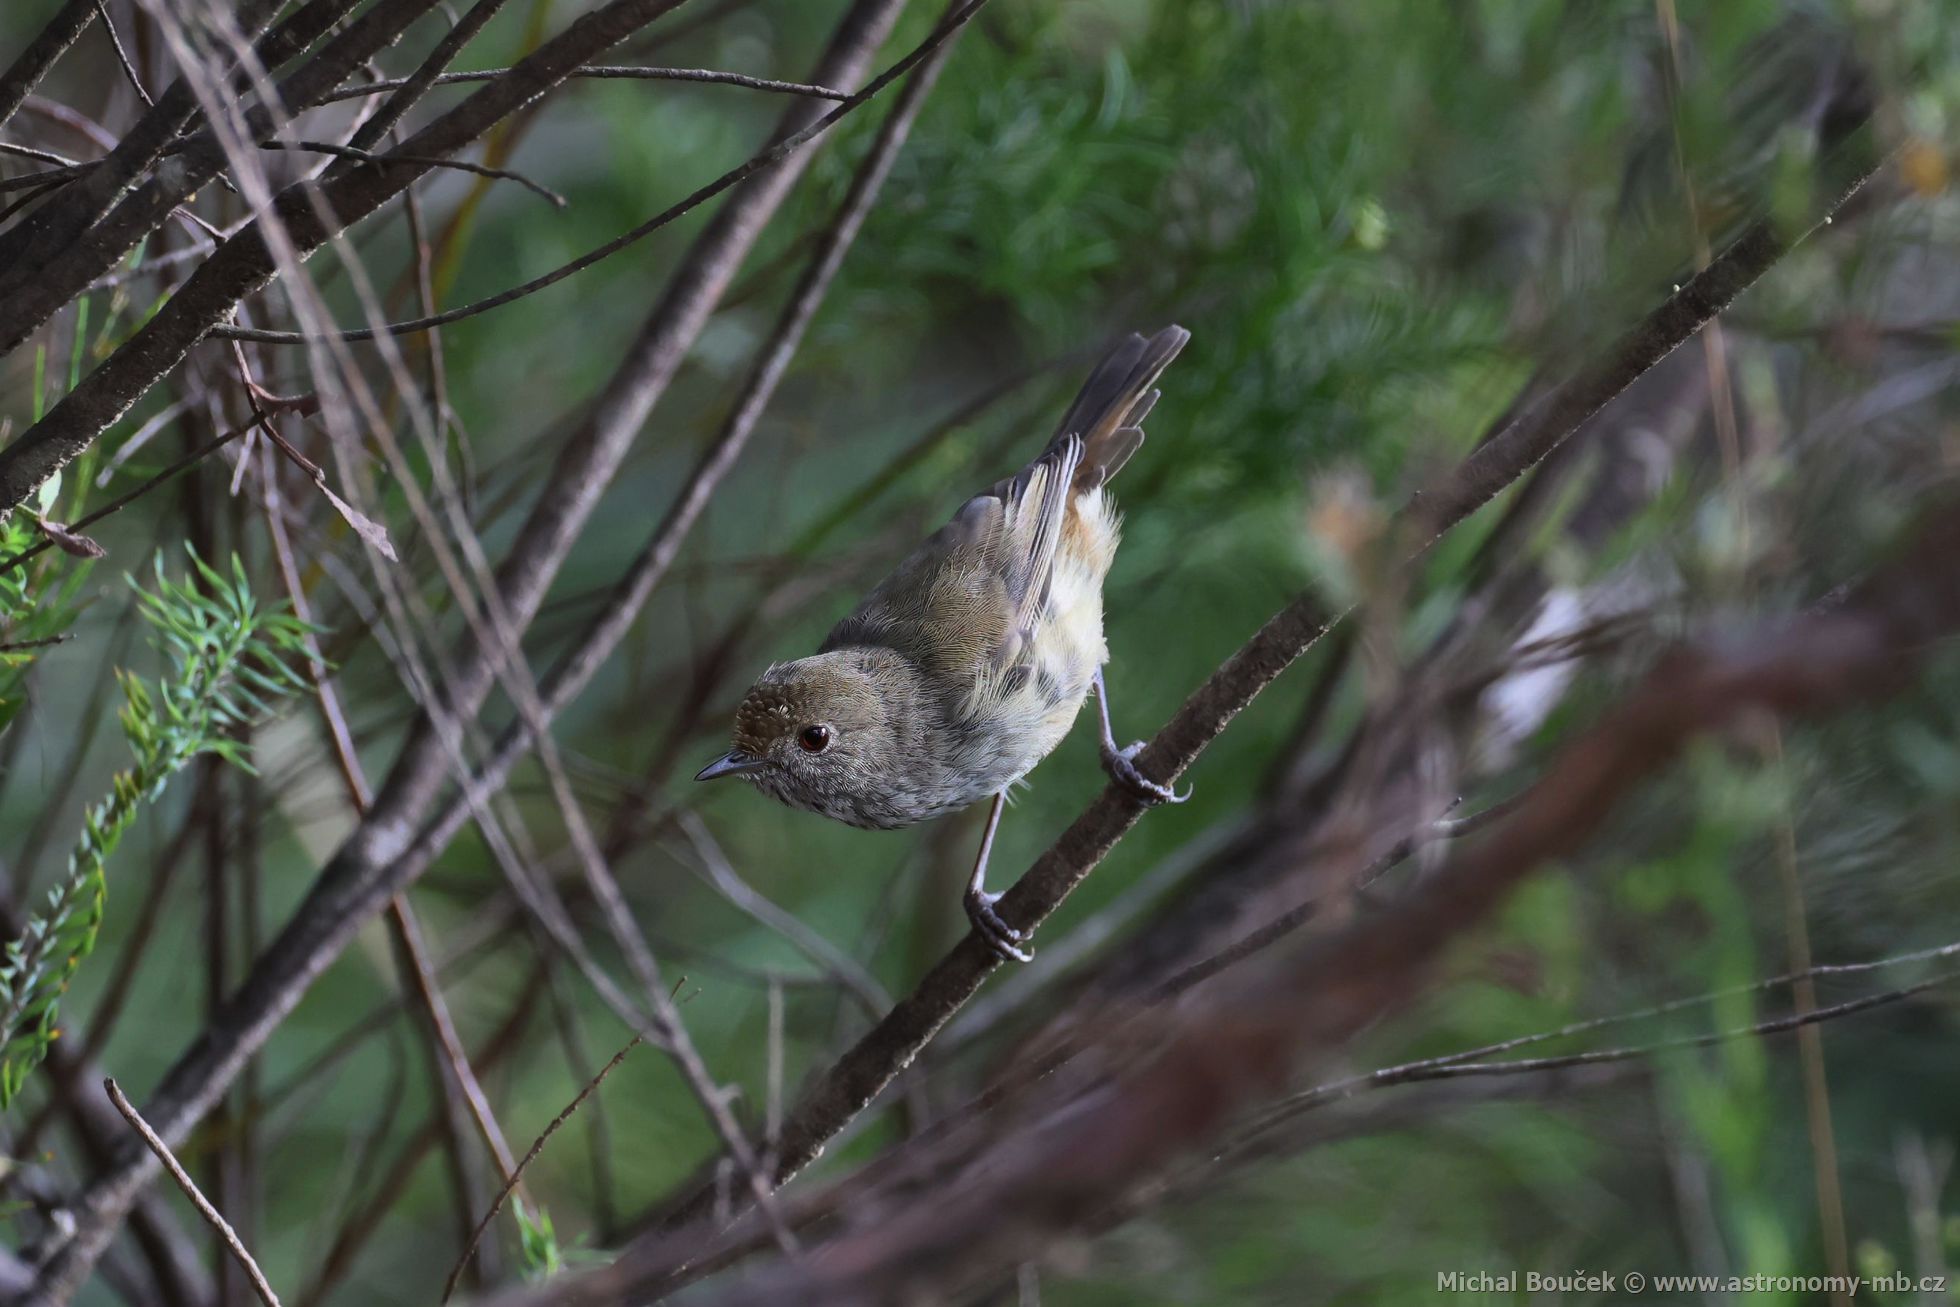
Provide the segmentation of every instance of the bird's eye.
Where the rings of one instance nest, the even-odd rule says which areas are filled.
[[[802,727],[797,736],[798,745],[804,750],[811,753],[821,753],[829,746],[832,736],[829,728],[821,723]]]

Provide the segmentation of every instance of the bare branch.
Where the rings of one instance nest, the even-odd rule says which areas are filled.
[[[97,11],[101,18],[104,30],[112,45],[116,59],[132,89],[146,107],[154,108],[154,100],[144,86],[107,11],[106,0],[95,0]]]
[[[894,1297],[941,1298],[1093,1220],[1104,1205],[1216,1133],[1238,1110],[1272,1091],[1295,1064],[1330,1053],[1417,994],[1442,950],[1489,918],[1514,888],[1539,868],[1584,848],[1629,792],[1670,765],[1691,739],[1763,715],[1813,717],[1894,695],[1913,683],[1916,665],[1934,643],[1960,632],[1960,581],[1948,564],[1960,542],[1960,504],[1950,499],[1936,506],[1903,556],[1838,604],[1735,638],[1672,652],[1611,713],[1564,751],[1506,818],[1432,877],[1424,891],[1252,975],[1214,986],[1113,1077],[1109,1065],[1049,1081],[997,1136],[1012,1142],[986,1150],[986,1164],[928,1203],[914,1201],[827,1244],[822,1255],[758,1275],[719,1299],[730,1303],[854,1301],[870,1283]],[[643,1294],[665,1268],[640,1264],[630,1251],[612,1270],[553,1287],[556,1302],[590,1303]],[[1923,982],[1834,1006],[1833,1016],[1866,1009],[1957,978],[1944,972]],[[1548,1070],[1622,1058],[1623,1049],[1538,1060]],[[1818,1013],[1798,1013],[1762,1024],[1769,1032],[1806,1026]],[[1130,1036],[1118,1031],[1105,1042],[1112,1059],[1121,1056]],[[1488,1074],[1502,1062],[1447,1074]]]
[[[419,823],[446,776],[446,751],[427,720],[412,731],[369,816],[335,856],[286,926],[257,959],[225,1013],[167,1074],[146,1112],[165,1138],[181,1137],[223,1092],[308,986],[393,894],[417,876],[473,813],[471,800],[500,784],[527,742],[509,741],[461,800],[426,827]],[[709,224],[680,265],[684,270],[649,319],[612,381],[566,440],[530,520],[522,529],[499,578],[514,630],[526,626],[603,489],[756,237],[801,170],[801,152],[749,179]],[[64,1301],[78,1286],[133,1198],[155,1174],[154,1160],[139,1152],[106,1169],[79,1200],[76,1234],[42,1267],[38,1291],[49,1301]],[[855,84],[898,13],[899,0],[860,0],[844,18],[813,80],[834,85]],[[650,0],[613,0],[516,66],[537,86],[590,58],[617,23],[653,12]],[[476,647],[459,666],[449,688],[464,717],[475,711],[505,655],[500,649]],[[581,665],[545,683],[545,703],[555,713],[583,685],[593,668]],[[800,104],[787,113],[778,139],[787,139],[808,126],[813,116]],[[158,317],[168,316],[212,270],[209,263]],[[480,92],[459,109],[508,90],[502,80]],[[363,173],[335,184],[357,189]]]
[[[759,77],[711,69],[621,65],[587,65],[574,71],[569,79],[630,80],[654,80],[729,85],[757,90],[837,101],[850,99],[848,93],[824,86]],[[379,81],[345,88],[322,98],[320,103],[365,97],[407,86],[407,79]],[[438,86],[471,83],[494,80],[508,69],[494,69],[481,71],[444,73],[434,79],[431,85]]]
[[[1644,1008],[1589,1019],[1449,1054],[1398,1064],[1324,1084],[1279,1101],[1272,1109],[1274,1116],[1346,1097],[1362,1090],[1462,1075],[1492,1074],[1627,1060],[1677,1048],[1700,1047],[1753,1034],[1780,1033],[1797,1029],[1818,1013],[1828,1014],[1816,1019],[1832,1019],[1888,1004],[1951,981],[1960,973],[1941,972],[1928,980],[1868,996],[1724,1031],[1576,1055],[1577,1060],[1554,1058],[1482,1061],[1524,1047],[1565,1039],[1615,1026],[1646,1021],[1741,995],[1763,993],[1822,977],[1860,974],[1913,962],[1960,956],[1960,942],[1866,962],[1818,965],[1758,981],[1673,1000]]]
[[[69,0],[0,77],[0,126],[4,126],[54,63],[81,35],[96,15],[95,0]]]
[[[112,1078],[106,1078],[103,1083],[107,1095],[201,1215],[217,1233],[246,1274],[256,1294],[267,1307],[279,1307],[279,1300],[257,1264],[232,1227],[200,1191],[164,1142],[143,1119]]]
[[[1597,361],[1518,416],[1507,428],[1475,450],[1441,486],[1414,499],[1402,514],[1420,542],[1418,554],[1550,454],[1578,426],[1695,332],[1779,260],[1788,247],[1767,222],[1757,224],[1621,338]],[[877,1096],[1001,964],[997,953],[969,933],[892,1012],[827,1071],[798,1104],[785,1125],[778,1162],[782,1178],[794,1174]],[[1276,615],[1199,687],[1135,760],[1146,778],[1173,783],[1256,696],[1341,618],[1324,612],[1317,597],[1307,593]],[[1112,783],[1003,896],[997,908],[1007,924],[1029,932],[1054,911],[1138,820],[1143,810],[1128,791]],[[699,1189],[677,1208],[670,1225],[701,1217],[712,1206],[713,1194]],[[1816,220],[1819,226],[1876,172],[1865,167]]]
[[[548,1141],[598,1088],[611,1073],[642,1041],[637,1035],[618,1051],[607,1064],[590,1079],[574,1098],[547,1126],[516,1166],[475,1228],[460,1258],[446,1280],[440,1301],[446,1303],[453,1294],[462,1272],[484,1233],[530,1164],[541,1152]]]
[[[694,813],[683,813],[679,825],[694,850],[705,878],[733,905],[754,920],[783,937],[854,996],[874,1020],[892,1001],[877,980],[858,962],[772,900],[761,894],[740,877],[712,834]]]

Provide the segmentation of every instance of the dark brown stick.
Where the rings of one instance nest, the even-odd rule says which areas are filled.
[[[425,718],[379,789],[371,814],[328,865],[286,926],[262,953],[229,1004],[225,1020],[213,1026],[176,1062],[146,1108],[164,1138],[182,1137],[224,1090],[309,986],[393,894],[413,880],[471,816],[468,803],[456,803],[435,824],[420,825],[448,773],[448,756]],[[505,607],[518,631],[528,624],[600,495],[754,241],[799,174],[807,153],[801,151],[743,183],[683,258],[675,281],[636,339],[609,385],[567,438],[538,501],[499,575]],[[64,1303],[79,1286],[133,1199],[156,1174],[154,1160],[138,1149],[101,1174],[79,1199],[76,1233],[42,1268],[36,1296],[43,1303]],[[812,78],[839,86],[857,84],[897,15],[901,0],[856,0]],[[590,25],[610,14],[616,22],[628,0],[615,0],[518,65],[535,80],[575,54],[582,63],[596,52]],[[465,716],[480,703],[504,658],[501,650],[474,646],[460,662],[450,691]],[[786,113],[778,139],[794,136],[817,116],[799,104]],[[508,748],[495,787],[523,749]],[[546,700],[554,712],[561,704],[547,686]],[[630,15],[653,12],[647,0]]]
[[[4,126],[54,63],[83,33],[96,14],[94,0],[68,0],[0,77],[0,126]]]
[[[986,1165],[930,1202],[910,1201],[887,1222],[863,1221],[816,1256],[754,1277],[719,1300],[730,1303],[857,1301],[870,1285],[891,1298],[940,1300],[1092,1220],[1105,1205],[1218,1132],[1237,1110],[1271,1093],[1296,1063],[1332,1053],[1361,1029],[1408,1004],[1445,948],[1485,920],[1533,871],[1583,849],[1628,794],[1673,763],[1690,740],[1761,716],[1813,717],[1893,696],[1914,683],[1918,663],[1933,644],[1960,631],[1960,580],[1949,564],[1960,543],[1960,501],[1936,506],[1903,556],[1837,606],[1664,657],[1614,711],[1564,751],[1503,822],[1435,874],[1424,892],[1303,949],[1256,974],[1214,988],[1112,1079],[1105,1070],[1054,1083],[992,1136],[1010,1143],[985,1149]],[[592,1304],[642,1295],[651,1287],[629,1255],[611,1272],[554,1287],[555,1300]],[[1954,979],[1945,973],[1919,984],[1837,1005],[1834,1016],[1866,1009]],[[1547,1069],[1624,1059],[1624,1049],[1541,1060]],[[1768,1030],[1798,1029],[1813,1016],[1801,1013],[1763,1023]]]
[[[1789,246],[1765,222],[1755,226],[1627,333],[1600,360],[1554,390],[1471,454],[1438,489],[1414,499],[1402,514],[1424,548],[1482,506],[1553,451],[1574,429],[1703,326],[1781,258]],[[999,956],[971,933],[886,1017],[818,1080],[788,1117],[779,1146],[779,1176],[786,1179],[804,1166],[896,1077],[1000,964]],[[1136,760],[1144,775],[1161,783],[1173,783],[1250,702],[1341,618],[1324,612],[1317,597],[1307,593],[1276,615],[1194,692]],[[1030,931],[1051,914],[1136,822],[1144,810],[1126,790],[1112,784],[1002,898],[997,908],[1009,925]],[[679,1206],[669,1225],[703,1216],[715,1200],[710,1190],[700,1189]],[[1874,174],[1876,165],[1861,171],[1812,226],[1821,225]]]
[[[642,1040],[637,1036],[618,1051],[607,1064],[590,1079],[574,1098],[546,1127],[503,1184],[492,1203],[472,1232],[462,1253],[446,1280],[440,1301],[446,1303],[454,1293],[458,1280],[486,1230],[502,1207],[524,1172],[556,1132],[600,1086],[604,1080]]]
[[[770,92],[799,95],[834,101],[845,101],[850,97],[847,93],[825,86],[758,77],[712,69],[621,65],[587,65],[570,74],[572,79],[677,81],[701,84],[722,84]],[[359,98],[397,89],[408,85],[407,80],[385,80],[345,88],[322,98],[320,103]],[[481,71],[444,73],[433,79],[432,86],[455,85],[493,80],[508,70],[494,69]]]

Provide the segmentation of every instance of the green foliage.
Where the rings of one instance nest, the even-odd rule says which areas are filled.
[[[769,661],[805,652],[908,545],[1043,441],[1081,373],[1069,363],[969,414],[968,404],[1032,364],[1092,349],[1107,333],[1179,320],[1196,333],[1117,492],[1128,522],[1107,605],[1118,730],[1144,736],[1279,604],[1312,587],[1301,525],[1332,486],[1388,508],[1453,461],[1537,375],[1556,376],[1650,308],[1693,261],[1697,220],[1714,247],[1753,213],[1810,211],[1818,160],[1809,124],[1824,72],[1850,59],[1869,69],[1886,135],[1935,147],[1919,199],[1896,205],[1899,176],[1736,302],[1726,340],[1747,475],[1722,479],[1713,431],[1679,435],[1690,455],[1661,457],[1707,368],[1701,342],[1679,352],[1627,422],[1594,425],[1517,565],[1655,605],[1656,636],[1773,620],[1861,574],[1950,458],[1953,395],[1903,403],[1954,351],[1955,192],[1938,188],[1960,120],[1960,7],[1921,0],[1745,0],[1677,8],[1684,38],[1674,82],[1654,0],[1387,0],[1361,5],[1139,0],[995,0],[963,35],[785,384],[643,622],[557,729],[595,809],[619,782],[725,746],[727,695]],[[1785,1037],[1683,1052],[1606,1082],[1420,1087],[1329,1108],[1331,1142],[1207,1182],[1042,1272],[1049,1304],[1346,1301],[1434,1306],[1442,1267],[1686,1270],[1694,1237],[1736,1272],[1824,1269],[1795,1041]],[[1753,981],[1789,964],[1771,831],[1793,817],[1816,958],[1865,960],[1954,938],[1960,887],[1960,665],[1920,693],[1852,720],[1790,731],[1787,776],[1740,748],[1702,750],[1464,946],[1417,1010],[1342,1053],[1355,1071]],[[575,203],[564,213],[493,188],[436,270],[444,305],[496,292],[640,223],[765,140],[782,101],[733,88],[584,80],[513,122],[512,144]],[[614,369],[707,209],[518,308],[459,322],[443,339],[456,463],[493,556],[532,501],[551,443]],[[541,653],[575,627],[677,490],[894,97],[887,94],[829,135],[663,396],[529,638]],[[745,876],[904,994],[965,927],[948,884],[978,833],[953,821],[908,835],[856,832],[737,795],[663,785],[654,803],[699,803]],[[1893,1153],[1906,1131],[1950,1148],[1960,1055],[1949,1001],[1936,995],[1826,1027],[1832,1109],[1860,1266],[1893,1270],[1924,1254],[1905,1218]],[[718,1075],[759,1092],[776,1049],[792,1081],[821,1069],[860,1028],[820,986],[792,987],[778,1045],[758,976],[799,974],[806,959],[700,888],[653,844],[630,857],[635,905],[701,986],[689,1026]],[[690,1177],[710,1142],[675,1075],[625,1066],[609,1132],[540,1157],[513,1238],[531,1275],[549,1274]],[[1053,942],[1111,912],[1181,848],[1266,794],[1276,758],[1324,768],[1378,700],[1350,673],[1315,740],[1295,741],[1301,700],[1335,650],[1330,640],[1279,681],[1204,757],[1193,802],[1143,820],[1046,928]],[[370,1036],[280,1145],[295,1185],[344,1166],[348,1138],[415,1139],[392,1048]],[[746,4],[660,48],[617,57],[807,78],[836,6]],[[0,412],[19,428],[99,357],[158,310],[174,281],[95,291],[87,319],[22,350]],[[313,1057],[395,989],[387,967],[355,956],[325,975],[259,1056],[269,1085],[308,1083]],[[1002,825],[996,867],[1024,868],[1102,787],[1088,713]],[[409,1300],[453,1214],[433,1181],[406,1189],[343,1289],[351,1301]],[[1374,657],[1421,657],[1485,586],[1469,568],[1497,512],[1439,542]],[[1594,663],[1508,769],[1465,791],[1465,812],[1522,788],[1648,664],[1646,644]],[[259,851],[268,884],[297,892],[334,833],[308,758],[267,808]],[[456,840],[418,890],[435,937],[464,936],[505,882],[479,842]],[[382,751],[409,703],[377,639],[349,643],[346,692],[360,747]],[[548,1117],[565,1104],[565,1080],[539,1035],[514,1043],[493,1090],[507,1121]],[[108,1055],[155,1064],[199,1033],[196,1007],[138,993]],[[1629,1043],[1705,1034],[1789,1010],[1781,992],[1670,1013],[1613,1038]],[[983,1047],[939,1050],[929,1091],[954,1103],[1031,1023],[1056,1017],[1043,994]],[[526,995],[528,969],[502,960],[446,979],[469,1034]],[[525,0],[490,25],[468,66],[507,65],[566,8]],[[156,493],[107,523],[116,546],[181,529],[177,495]],[[321,1209],[292,1188],[269,1192],[267,1244],[300,1275],[281,1215]],[[889,1112],[824,1159],[832,1175],[902,1134]],[[362,237],[379,270],[414,266],[408,232],[391,221]],[[128,489],[176,455],[167,434],[116,471]],[[96,478],[77,463],[49,517],[73,521]],[[938,8],[910,7],[879,63],[923,36]],[[22,829],[40,796],[23,765],[7,798]],[[381,516],[407,521],[407,486],[379,475]],[[362,320],[348,277],[325,277],[337,317]],[[24,44],[36,4],[0,6],[0,28]],[[754,586],[787,553],[797,566],[767,607]],[[452,592],[418,567],[405,578],[449,617]],[[1589,460],[1623,439],[1639,451],[1601,481]],[[197,930],[197,904],[175,895],[163,933]],[[125,418],[124,437],[166,407],[161,385]],[[1382,895],[1424,886],[1426,859],[1381,883]],[[604,1009],[573,986],[564,1011],[603,1024]],[[1628,520],[1594,506],[1619,494],[1652,501]],[[134,916],[119,910],[95,947],[115,953]],[[456,216],[441,187],[427,194],[432,230]],[[1951,1182],[1925,1215],[1958,1227]],[[71,53],[116,79],[104,42]],[[380,60],[391,76],[413,69],[412,41]],[[1569,530],[1574,515],[1600,517],[1606,538]],[[519,782],[512,802],[556,831]],[[0,593],[10,642],[22,596]]]
[[[241,562],[234,556],[229,578],[191,554],[198,580],[170,581],[158,558],[154,590],[136,589],[137,603],[170,667],[153,689],[133,673],[117,672],[126,700],[119,718],[134,762],[114,776],[109,794],[89,808],[62,881],[50,891],[45,908],[7,948],[0,969],[0,1107],[9,1106],[55,1037],[59,1001],[79,965],[93,950],[105,911],[107,862],[145,803],[154,802],[172,777],[199,754],[211,753],[250,770],[242,748],[226,731],[269,713],[271,701],[306,684],[287,658],[303,654],[306,625],[286,610],[262,608],[252,596]]]
[[[520,1236],[520,1253],[525,1274],[534,1281],[549,1278],[563,1269],[564,1258],[548,1211],[541,1207],[533,1214],[521,1198],[513,1196],[511,1201]]]
[[[79,594],[90,569],[85,559],[66,571],[61,582],[47,593],[35,587],[30,567],[24,564],[0,569],[0,733],[4,733],[24,705],[26,674],[40,653],[71,626],[80,610]],[[25,514],[17,513],[0,523],[0,559],[14,558],[36,542],[35,533]],[[58,489],[58,476],[47,484]]]

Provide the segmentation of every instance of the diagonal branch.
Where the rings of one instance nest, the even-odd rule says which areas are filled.
[[[1703,326],[1779,260],[1789,247],[1766,221],[1758,223],[1621,338],[1596,362],[1546,396],[1473,452],[1437,490],[1416,497],[1401,515],[1421,543],[1417,555],[1549,455],[1574,429]],[[789,1115],[778,1144],[781,1179],[799,1171],[896,1077],[979,988],[1001,961],[987,945],[970,933],[876,1026],[824,1073]],[[1198,688],[1136,759],[1145,777],[1173,783],[1256,696],[1340,620],[1308,593],[1277,614]],[[1009,925],[1030,931],[1055,910],[1139,819],[1143,809],[1128,792],[1112,783],[1003,896],[998,909]],[[708,1213],[716,1196],[704,1187],[680,1204],[670,1226]],[[1876,172],[1877,165],[1863,169],[1816,220],[1821,225]]]
[[[137,180],[155,167],[198,113],[197,75],[185,69],[103,159],[52,202],[0,236],[0,301],[7,309],[0,321],[0,354],[11,350],[93,277],[102,273],[216,171],[198,177],[186,168],[136,187]],[[354,5],[354,0],[312,0],[265,35],[254,53],[261,66],[274,67],[312,43]],[[281,6],[277,0],[247,0],[238,6],[234,23],[248,39],[263,29]],[[76,282],[69,273],[76,260],[92,261],[105,242],[115,246]],[[141,223],[127,216],[141,210]]]
[[[671,81],[728,85],[757,90],[837,101],[850,99],[847,93],[825,86],[760,77],[713,69],[658,66],[615,65],[586,65],[571,74],[574,79]],[[367,97],[409,85],[405,79],[390,79],[344,88],[320,99],[320,103]],[[432,80],[432,87],[494,80],[506,69],[443,73]]]
[[[4,126],[59,57],[79,38],[96,15],[94,0],[69,0],[0,76],[0,126]]]
[[[992,1133],[984,1162],[925,1202],[916,1194],[882,1221],[862,1220],[811,1258],[752,1277],[715,1300],[726,1303],[861,1301],[869,1289],[898,1300],[939,1301],[1094,1220],[1110,1204],[1217,1134],[1239,1110],[1267,1097],[1296,1065],[1329,1056],[1362,1029],[1409,1004],[1446,948],[1492,915],[1516,886],[1542,867],[1579,851],[1602,829],[1622,799],[1672,764],[1692,739],[1755,718],[1817,717],[1895,695],[1910,686],[1931,645],[1960,632],[1960,580],[1949,564],[1960,543],[1960,503],[1947,496],[1931,510],[1902,557],[1836,604],[1733,638],[1674,650],[1612,711],[1574,743],[1491,832],[1434,874],[1426,890],[1206,996],[1113,1075],[1103,1068],[1050,1084]],[[552,1287],[554,1303],[639,1300],[652,1285],[631,1253],[612,1269]],[[1954,979],[1947,971],[1905,988],[1840,1004],[1830,1014],[1848,1015]],[[1623,1049],[1540,1061],[1546,1070],[1625,1058]],[[1800,1027],[1818,1015],[1801,1013],[1763,1023],[1765,1034]],[[1108,1051],[1117,1057],[1132,1033],[1112,1035]]]
[[[166,1169],[199,1213],[216,1231],[227,1248],[244,1270],[256,1294],[267,1307],[279,1307],[279,1300],[235,1230],[200,1191],[166,1145],[142,1118],[113,1079],[105,1079],[104,1088],[111,1101]]]
[[[448,773],[448,756],[427,716],[422,718],[377,794],[373,810],[330,862],[278,937],[263,951],[224,1014],[172,1067],[145,1110],[165,1139],[181,1139],[224,1091],[307,989],[393,894],[419,875],[470,817],[475,799],[499,786],[524,746],[499,748],[501,763],[470,783],[470,792],[427,827],[421,821]],[[756,239],[799,175],[807,153],[796,152],[744,181],[679,263],[680,270],[609,384],[571,433],[498,578],[513,632],[526,628],[605,487]],[[40,1302],[63,1303],[76,1291],[136,1195],[157,1175],[154,1158],[129,1150],[79,1197],[75,1235],[41,1268],[37,1292]],[[855,86],[896,19],[902,0],[856,0],[811,78],[824,85]],[[650,0],[614,0],[516,66],[535,84],[591,56],[592,26],[651,11]],[[450,710],[466,718],[480,705],[505,656],[503,650],[466,644],[450,686]],[[574,675],[555,675],[543,687],[548,712],[556,713],[595,669],[581,664]],[[776,139],[793,140],[817,120],[815,109],[798,103],[785,114]],[[358,189],[374,170],[363,169],[337,185]],[[427,149],[426,130],[403,148]],[[159,318],[184,301],[189,286]],[[466,104],[507,84],[495,83]]]

